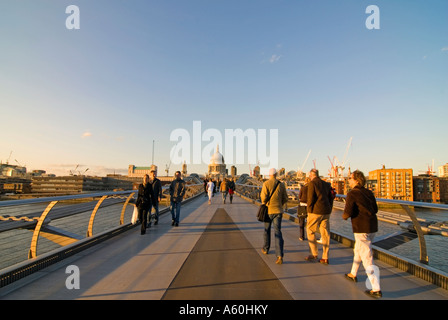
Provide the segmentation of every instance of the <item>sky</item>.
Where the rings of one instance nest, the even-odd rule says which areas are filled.
[[[336,156],[347,167],[367,172],[381,168],[412,168],[415,175],[427,170],[434,162],[435,169],[448,162],[448,2],[444,0],[415,1],[309,0],[84,0],[1,0],[0,5],[0,115],[1,122],[0,159],[3,163],[26,165],[29,171],[38,169],[64,176],[74,170],[100,176],[112,173],[126,174],[129,165],[150,166],[153,158],[161,176],[170,165],[170,175],[181,168],[181,164],[172,162],[171,151],[179,141],[173,141],[170,136],[180,128],[189,133],[191,144],[188,172],[203,174],[207,171],[207,161],[193,161],[193,127],[195,122],[201,122],[200,150],[214,149],[215,140],[207,141],[204,132],[219,132],[225,140],[225,130],[255,130],[258,144],[261,137],[257,130],[278,130],[278,152],[267,143],[267,151],[278,159],[277,168],[308,171],[315,165],[325,176]],[[371,4],[377,5],[379,29],[368,29],[366,25],[373,13],[365,10]],[[244,162],[235,164],[240,175],[255,166],[246,154]],[[79,7],[79,29],[69,29],[75,18],[74,11],[65,11],[70,4]],[[224,155],[228,169],[235,162]],[[226,140],[219,146],[222,154]]]

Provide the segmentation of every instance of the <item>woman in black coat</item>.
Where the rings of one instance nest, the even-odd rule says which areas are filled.
[[[353,265],[350,273],[345,275],[346,278],[353,281],[357,281],[356,275],[359,267],[362,262],[373,289],[365,292],[370,296],[379,299],[382,295],[379,282],[379,269],[373,264],[373,252],[371,247],[375,234],[378,230],[378,220],[376,215],[378,208],[375,197],[371,191],[365,188],[366,179],[364,175],[361,171],[355,170],[349,178],[349,185],[352,190],[347,194],[345,207],[343,215],[343,219],[351,218],[355,241]]]
[[[141,223],[141,233],[142,235],[146,233],[146,229],[147,221],[148,214],[154,201],[154,198],[152,186],[149,182],[149,176],[146,174],[143,178],[143,183],[139,185],[138,190],[138,194],[136,204],[138,211],[138,218]]]

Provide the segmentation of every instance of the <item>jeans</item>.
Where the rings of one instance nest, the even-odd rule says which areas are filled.
[[[159,204],[157,200],[154,206],[151,205],[148,214],[148,223],[151,224],[152,217],[154,217],[154,222],[158,222],[159,218]],[[153,207],[155,209],[155,213],[154,216],[151,214],[152,210]]]
[[[271,225],[273,224],[274,228],[275,238],[275,249],[277,257],[283,257],[283,251],[284,241],[282,235],[281,229],[282,213],[277,214],[269,214],[270,221],[264,223],[265,227],[264,234],[264,250],[269,251],[271,239]]]
[[[178,224],[179,223],[180,213],[181,206],[181,202],[177,202],[171,201],[171,211],[172,219],[174,222]]]

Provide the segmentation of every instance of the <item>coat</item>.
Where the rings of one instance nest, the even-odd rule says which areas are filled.
[[[152,186],[149,182],[145,187],[143,184],[139,184],[138,190],[138,194],[136,202],[136,206],[140,209],[144,209],[148,210],[154,203],[155,199],[154,198]]]
[[[169,190],[170,192],[171,202],[180,202],[182,201],[186,191],[186,185],[184,180],[180,179],[176,179],[171,182]]]
[[[322,215],[331,214],[332,210],[333,203],[333,199],[331,193],[331,185],[318,177],[311,180],[308,185],[307,196],[307,212],[310,213]]]
[[[376,200],[372,192],[364,187],[356,186],[347,194],[344,212],[342,217],[346,220],[351,217],[353,233],[373,233],[378,231],[378,220],[376,214],[378,211]]]
[[[260,196],[262,204],[266,204],[267,199],[272,192],[274,188],[276,183],[280,183],[271,197],[268,204],[267,203],[268,209],[268,214],[276,214],[283,213],[283,205],[288,202],[288,198],[285,185],[281,182],[274,178],[270,178],[270,179],[264,182]]]

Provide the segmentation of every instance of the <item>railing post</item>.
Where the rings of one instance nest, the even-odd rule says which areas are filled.
[[[46,208],[40,217],[33,233],[33,234],[28,255],[28,259],[36,258],[37,254],[37,248],[38,240],[41,228],[44,222],[44,221],[51,210],[58,202],[59,201],[52,201]]]
[[[429,260],[427,253],[426,240],[425,242],[424,234],[419,223],[415,214],[409,207],[408,205],[402,204],[401,205],[401,206],[409,216],[411,219],[418,236],[420,249],[420,262],[426,264],[428,264]]]
[[[86,237],[91,237],[93,234],[93,225],[95,217],[96,214],[102,202],[109,196],[105,195],[101,197],[101,198],[96,205],[91,215],[89,223],[88,228],[86,235]]]
[[[123,206],[120,217],[120,225],[123,225],[124,223],[124,214],[127,206],[132,198],[133,198],[134,194],[135,193],[131,193],[127,198]]]

